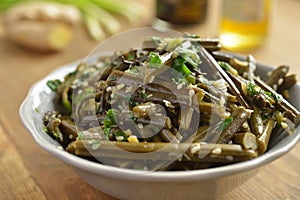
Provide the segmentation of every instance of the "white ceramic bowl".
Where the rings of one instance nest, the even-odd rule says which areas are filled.
[[[21,106],[19,112],[22,121],[34,139],[43,149],[72,167],[83,180],[103,192],[120,199],[170,199],[174,200],[179,199],[208,199],[220,196],[243,184],[256,174],[261,167],[275,160],[290,151],[300,139],[300,127],[298,127],[293,135],[276,140],[272,140],[270,150],[264,154],[252,160],[215,168],[190,171],[177,171],[143,172],[137,170],[123,169],[115,167],[107,166],[86,160],[71,154],[63,150],[60,145],[48,136],[43,130],[42,118],[44,111],[53,110],[54,106],[52,101],[54,94],[46,85],[46,81],[50,79],[63,79],[64,75],[73,70],[78,63],[75,62],[59,68],[40,81],[33,85]],[[299,109],[300,107],[300,99],[297,97],[300,92],[300,85],[299,83],[291,89],[291,94],[292,104]],[[272,68],[262,65],[258,65],[258,73],[263,77]]]

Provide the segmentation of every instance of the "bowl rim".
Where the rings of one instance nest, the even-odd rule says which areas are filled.
[[[63,71],[75,69],[75,66],[81,61],[80,60],[58,67],[43,78],[32,85],[28,92],[26,97],[19,107],[19,116],[23,124],[38,145],[46,151],[65,163],[73,167],[100,175],[117,179],[134,180],[156,182],[182,182],[214,179],[240,173],[251,170],[257,169],[275,160],[292,150],[300,140],[300,125],[293,134],[297,134],[294,139],[289,142],[286,146],[281,147],[275,151],[269,151],[251,160],[241,162],[219,167],[204,169],[185,171],[147,171],[128,169],[105,165],[87,160],[67,152],[60,148],[47,142],[40,134],[34,125],[34,122],[30,115],[24,114],[32,112],[31,104],[33,99],[33,93],[52,76]],[[270,70],[272,67],[260,64],[257,66]],[[300,89],[300,84],[299,82],[295,86]]]

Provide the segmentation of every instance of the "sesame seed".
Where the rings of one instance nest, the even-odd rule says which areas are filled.
[[[115,96],[115,93],[111,93],[110,97],[111,97],[112,100]]]
[[[177,88],[178,90],[182,89],[183,85],[183,83],[181,83],[177,85]]]
[[[191,149],[191,153],[194,154],[199,151],[200,151],[201,147],[200,148],[200,144],[196,144],[192,145]]]
[[[281,85],[282,84],[284,80],[281,78],[278,80],[278,85]]]
[[[77,91],[77,94],[82,94],[83,90],[81,89]]]
[[[281,122],[281,126],[285,129],[288,127],[287,123],[283,122]]]
[[[244,112],[240,115],[241,120],[242,119],[245,118],[247,114]]]
[[[88,82],[87,81],[83,81],[82,84],[83,87],[87,87],[88,86]]]
[[[225,159],[229,161],[233,161],[234,157],[230,155],[226,155],[228,156],[225,156]]]
[[[131,87],[126,87],[125,92],[132,92],[133,88]]]
[[[213,154],[221,154],[222,153],[222,149],[220,148],[214,148],[212,151]]]
[[[106,91],[109,92],[112,90],[112,86],[111,88],[110,86],[106,88]]]
[[[152,75],[151,75],[149,79],[149,83],[152,83],[155,77]]]
[[[132,135],[132,131],[129,129],[125,130],[124,133],[128,136]]]
[[[231,115],[230,112],[225,112],[224,117],[225,115],[225,118],[231,117],[229,116]]]
[[[122,141],[124,138],[124,136],[117,136],[116,139],[118,141]]]
[[[269,71],[267,74],[267,76],[271,76],[272,72],[273,71]]]
[[[247,127],[248,129],[248,124],[246,123],[244,123],[243,122],[242,127],[246,129]]]
[[[287,68],[283,68],[282,70],[285,74],[286,72],[287,74],[288,70]]]
[[[149,94],[148,93],[147,98],[149,98],[153,96],[153,94]]]
[[[115,87],[119,90],[120,90],[126,86],[124,85],[126,84],[122,83],[116,86],[118,87]]]

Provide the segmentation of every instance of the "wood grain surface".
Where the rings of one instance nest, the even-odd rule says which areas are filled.
[[[0,200],[31,199],[64,200],[91,199],[112,200],[113,198],[93,188],[81,180],[72,169],[40,148],[35,142],[20,121],[18,110],[32,84],[45,76],[57,67],[85,56],[95,47],[96,43],[89,39],[83,28],[78,28],[74,41],[71,46],[59,53],[41,54],[23,49],[13,44],[6,39],[3,29],[0,24],[0,143]],[[264,63],[275,66],[282,64],[289,64],[292,72],[300,78],[300,4],[300,0],[275,0],[271,32],[265,45],[252,53],[256,59]],[[298,145],[291,152],[261,169],[258,175],[239,188],[227,194],[218,200],[244,199],[249,200],[300,199],[300,145]],[[185,31],[206,36],[218,36],[219,0],[210,0],[208,20],[203,24],[189,27],[171,27],[179,31]],[[154,1],[143,0],[149,8],[149,12],[141,23],[133,25],[124,24],[123,30],[132,28],[149,26],[151,20],[154,15]]]

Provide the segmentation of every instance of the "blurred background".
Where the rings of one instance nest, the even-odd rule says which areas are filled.
[[[65,62],[59,57],[69,57],[65,61],[77,59],[85,55],[100,42],[112,35],[122,31],[139,27],[156,26],[169,28],[182,32],[192,33],[202,37],[219,38],[224,48],[232,51],[250,53],[254,54],[258,59],[273,65],[278,65],[274,58],[281,58],[282,62],[289,62],[295,56],[295,52],[286,53],[280,50],[289,44],[295,44],[295,39],[299,33],[297,24],[299,4],[298,0],[287,0],[283,1],[273,0],[245,0],[241,1],[235,0],[158,0],[125,0],[121,1],[115,0],[89,0],[85,1],[75,0],[55,0],[41,1],[19,0],[1,0],[0,5],[0,14],[1,18],[0,31],[0,44],[1,55],[11,55],[26,54],[41,57],[50,56],[55,58],[54,65]],[[283,31],[288,32],[286,36],[282,35]],[[273,45],[278,45],[275,50]],[[294,65],[298,63],[290,63]]]
[[[17,51],[31,50],[31,53],[49,53],[58,52],[63,54],[69,50],[87,52],[97,44],[112,35],[122,31],[138,27],[156,26],[168,28],[183,32],[193,33],[202,37],[219,38],[222,46],[228,50],[250,53],[257,53],[260,60],[260,51],[271,51],[268,47],[272,46],[272,42],[281,42],[289,38],[283,38],[279,41],[281,30],[288,26],[287,31],[295,33],[290,36],[295,36],[299,31],[292,24],[297,24],[297,5],[299,8],[299,1],[293,0],[280,1],[276,0],[245,0],[241,1],[235,0],[155,0],[141,0],[137,1],[133,0],[89,0],[85,1],[75,0],[54,0],[42,1],[20,0],[2,0],[0,4],[0,14],[1,18],[0,33],[1,46],[9,45]],[[285,18],[289,20],[286,24]]]

